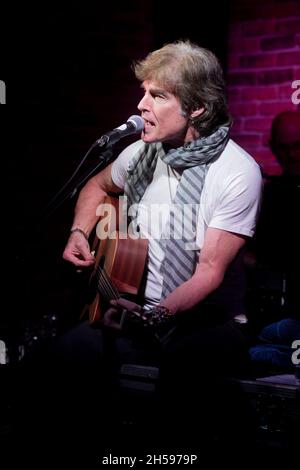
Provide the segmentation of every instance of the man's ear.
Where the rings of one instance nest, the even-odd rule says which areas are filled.
[[[201,115],[201,113],[202,115],[205,109],[204,107],[205,106],[201,107],[195,110],[191,113],[190,118],[193,119]]]

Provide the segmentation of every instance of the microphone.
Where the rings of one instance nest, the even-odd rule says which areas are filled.
[[[95,145],[99,145],[100,147],[107,146],[111,146],[122,138],[129,135],[139,133],[143,130],[144,126],[144,122],[142,118],[138,115],[133,115],[128,118],[127,122],[109,132],[108,132],[95,142]]]

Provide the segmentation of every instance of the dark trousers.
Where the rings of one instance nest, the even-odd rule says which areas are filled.
[[[21,375],[23,383],[22,401],[34,429],[39,436],[51,433],[51,439],[57,435],[61,443],[65,436],[72,436],[73,442],[90,442],[96,440],[96,446],[106,449],[122,443],[136,448],[140,445],[154,446],[155,448],[176,450],[190,448],[217,442],[229,442],[238,439],[244,443],[248,439],[252,424],[249,405],[237,384],[228,379],[242,373],[246,373],[247,355],[245,340],[237,325],[232,321],[217,325],[195,319],[188,322],[182,322],[168,340],[160,344],[149,340],[124,337],[109,330],[92,327],[83,322],[55,340],[50,350],[24,365]],[[137,399],[139,423],[124,427],[121,417],[127,404],[117,381],[120,366],[127,363],[159,366],[159,377],[155,397],[151,402],[147,399],[141,402]]]

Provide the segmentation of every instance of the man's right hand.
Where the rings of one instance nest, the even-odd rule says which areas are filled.
[[[78,232],[73,232],[70,236],[67,244],[63,253],[63,259],[70,262],[78,267],[87,267],[92,266],[95,262],[95,257],[91,254],[89,244],[88,242],[82,234]]]

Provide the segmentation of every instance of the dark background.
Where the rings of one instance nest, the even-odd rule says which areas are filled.
[[[91,144],[104,133],[125,122],[130,115],[138,113],[136,106],[140,97],[139,86],[131,69],[132,60],[143,58],[150,51],[171,40],[188,38],[215,51],[226,71],[226,52],[229,9],[228,2],[195,2],[180,6],[171,2],[133,0],[125,2],[98,2],[92,5],[87,3],[55,6],[51,4],[33,5],[27,4],[3,8],[0,79],[6,82],[7,104],[0,107],[2,143],[2,257],[7,259],[3,266],[3,307],[1,311],[1,329],[14,336],[28,318],[38,318],[53,312],[67,322],[77,318],[81,308],[80,294],[84,279],[76,274],[74,268],[63,262],[61,257],[71,223],[75,199],[68,200],[49,217],[43,217],[47,204],[69,177]],[[125,138],[115,146],[115,155],[130,142],[132,138]],[[89,165],[98,161],[98,155],[94,153],[89,159]]]

